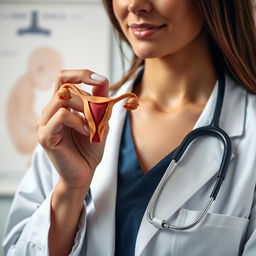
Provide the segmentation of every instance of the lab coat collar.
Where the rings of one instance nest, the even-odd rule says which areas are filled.
[[[121,137],[126,111],[122,106],[123,100],[114,105],[112,115],[110,122],[110,128],[103,158],[95,173],[91,187],[91,191],[94,204],[94,211],[87,227],[87,249],[88,255],[114,255],[115,245],[115,212],[117,181],[118,157]],[[193,156],[190,151],[185,154],[185,159],[176,169],[173,175],[166,185],[157,205],[156,214],[167,219],[171,218],[176,211],[218,171],[219,163],[222,156],[222,148],[218,141],[207,140],[203,141],[193,142]],[[246,93],[226,75],[226,89],[220,121],[220,127],[225,130],[230,137],[234,137],[241,136],[243,133],[245,118]],[[158,229],[148,222],[144,215],[138,234],[135,251],[135,255],[141,255],[143,250],[158,231]],[[206,106],[194,128],[207,125],[211,121],[217,94],[217,87],[215,86]],[[119,91],[119,95],[132,90],[133,80],[129,80]],[[104,246],[97,246],[99,240],[104,242]],[[202,162],[200,157],[204,155],[207,150],[207,155]]]
[[[223,104],[221,113],[219,126],[228,134],[230,138],[237,137],[241,136],[243,134],[245,122],[245,114],[247,98],[247,91],[242,88],[235,83],[227,74],[225,77],[225,92]],[[195,125],[194,129],[199,127],[208,125],[212,120],[213,114],[215,107],[217,96],[218,82],[216,82],[212,93],[203,111]]]

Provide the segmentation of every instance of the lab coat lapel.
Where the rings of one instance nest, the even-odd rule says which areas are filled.
[[[190,147],[185,153],[169,179],[162,192],[155,209],[155,216],[158,216],[168,221],[181,206],[190,198],[211,178],[218,172],[223,150],[222,144],[214,138],[203,137],[193,142]],[[226,89],[220,121],[220,127],[226,131],[231,138],[242,135],[245,121],[246,94],[244,90],[234,84],[229,77],[226,77]],[[141,255],[144,249],[153,237],[160,230],[149,223],[145,213],[138,233],[135,251],[135,255]],[[215,105],[217,94],[217,87],[216,85],[208,101],[204,110],[194,128],[208,125],[211,121]],[[235,155],[232,152],[232,157]]]
[[[114,104],[111,118],[109,124],[110,127],[107,139],[103,158],[96,170],[90,187],[93,201],[94,203],[94,211],[91,219],[88,221],[87,255],[114,255],[115,246],[115,209],[116,199],[117,177],[118,159],[120,142],[126,111],[122,106],[124,105],[124,100]],[[132,85],[132,81],[128,81],[125,85],[124,84],[118,93],[118,95],[131,90]],[[99,246],[99,240],[102,245],[103,246]]]

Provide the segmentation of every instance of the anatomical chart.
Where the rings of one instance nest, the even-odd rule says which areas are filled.
[[[1,34],[0,47],[0,71],[1,79],[0,108],[0,194],[12,194],[30,164],[32,155],[37,143],[37,133],[36,124],[43,108],[47,103],[52,95],[55,81],[60,69],[79,69],[86,68],[107,76],[109,71],[109,25],[101,3],[97,1],[82,1],[75,3],[71,1],[48,3],[38,1],[34,4],[23,2],[19,4],[0,1],[0,30]]]

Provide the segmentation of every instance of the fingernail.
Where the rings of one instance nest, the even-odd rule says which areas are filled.
[[[102,82],[106,80],[106,77],[103,76],[96,73],[92,73],[90,77],[91,77],[91,79],[97,82]]]
[[[87,126],[85,124],[83,127],[87,135],[89,134],[89,130]]]

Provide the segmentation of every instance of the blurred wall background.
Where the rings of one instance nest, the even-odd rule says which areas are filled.
[[[11,0],[0,0],[0,31],[1,35],[0,48],[0,75],[1,79],[0,108],[0,215],[0,245],[2,243],[4,227],[16,187],[30,163],[31,155],[36,144],[36,130],[34,125],[40,114],[42,107],[46,105],[51,95],[55,77],[60,69],[75,69],[87,68],[106,76],[113,82],[117,81],[121,76],[122,68],[119,51],[115,38],[104,9],[101,0],[51,0],[21,0],[17,1]],[[125,51],[128,57],[130,52],[125,47]],[[0,255],[2,255],[2,245]]]

